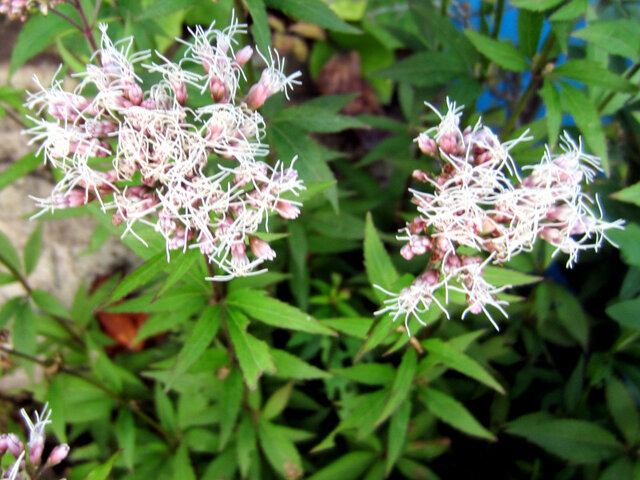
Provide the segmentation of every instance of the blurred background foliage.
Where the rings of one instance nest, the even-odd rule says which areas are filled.
[[[124,239],[144,263],[123,275],[117,272],[98,282],[88,277],[70,306],[28,283],[42,249],[42,228],[37,228],[20,253],[0,234],[0,283],[22,283],[23,292],[0,307],[0,355],[3,371],[45,369],[28,391],[2,391],[0,431],[18,431],[17,405],[34,407],[48,401],[53,410],[52,434],[71,445],[70,457],[56,471],[68,478],[170,479],[293,478],[331,479],[434,478],[640,479],[640,341],[640,168],[640,4],[623,0],[488,0],[484,1],[410,0],[107,0],[63,3],[55,9],[79,23],[78,6],[86,12],[90,28],[107,21],[113,39],[133,34],[136,49],[157,49],[172,59],[183,47],[172,39],[196,25],[226,26],[233,12],[250,26],[244,43],[278,48],[305,77],[290,103],[276,95],[263,108],[274,158],[300,157],[297,166],[307,185],[302,215],[276,244],[278,256],[268,274],[230,281],[224,299],[212,306],[206,266],[196,251],[173,252],[170,264],[152,229],[141,233],[151,247]],[[464,305],[453,306],[449,322],[435,309],[424,315],[427,328],[415,324],[412,337],[387,318],[372,317],[381,302],[371,284],[399,288],[420,271],[421,260],[403,261],[394,232],[414,213],[407,191],[413,169],[436,170],[412,143],[419,132],[438,122],[422,102],[441,107],[446,96],[466,106],[465,123],[473,124],[481,116],[505,141],[529,128],[536,139],[511,151],[520,168],[541,158],[545,142],[554,148],[563,129],[583,138],[588,150],[601,158],[606,171],[590,189],[599,194],[607,218],[627,218],[627,229],[610,234],[619,247],[583,254],[577,266],[569,272],[544,244],[495,273],[497,283],[516,285],[515,301],[497,333],[483,317],[459,319]],[[62,18],[51,13],[31,16],[21,28],[11,56],[11,73],[45,50],[62,58],[64,75],[83,70],[93,51],[85,36]],[[87,206],[42,217],[40,222],[71,215],[90,215],[100,221],[91,241],[96,250],[108,236],[123,232],[96,208]],[[8,85],[0,88],[0,114],[22,117],[25,93]],[[0,189],[41,166],[31,153],[0,173]]]

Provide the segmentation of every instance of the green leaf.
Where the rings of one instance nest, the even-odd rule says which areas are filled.
[[[51,378],[47,393],[47,400],[51,408],[51,411],[56,413],[51,418],[51,428],[59,442],[67,443],[66,424],[66,405],[67,403],[65,399],[67,392],[65,389],[65,377],[61,375],[56,375]]]
[[[640,52],[640,31],[637,27],[637,20],[629,18],[621,18],[613,20],[603,20],[589,23],[585,28],[573,32],[573,36],[586,40],[589,43],[597,46],[612,54],[619,55],[630,58],[635,58]]]
[[[588,337],[588,321],[580,303],[574,295],[564,289],[556,288],[553,294],[556,304],[558,321],[573,338],[581,345],[583,349],[587,349]]]
[[[437,338],[432,338],[420,343],[432,357],[431,361],[436,361],[469,377],[472,378],[502,394],[505,393],[504,389],[480,364],[464,353],[445,342]]]
[[[470,435],[494,441],[496,439],[493,434],[479,423],[463,405],[452,397],[438,390],[430,388],[424,388],[420,390],[420,399],[431,413],[440,420],[461,431]]]
[[[23,177],[38,167],[42,162],[41,158],[36,157],[35,153],[29,153],[20,159],[11,164],[0,173],[0,190],[15,182],[18,179]]]
[[[106,480],[111,472],[115,462],[122,452],[118,451],[113,455],[105,463],[94,469],[85,477],[85,480]]]
[[[355,128],[366,128],[366,124],[354,117],[344,115],[340,115],[324,108],[305,105],[300,105],[281,110],[273,119],[274,122],[289,122],[295,124],[301,129],[305,131],[327,133],[332,133]]]
[[[285,478],[294,480],[302,477],[303,473],[302,460],[295,446],[285,433],[282,428],[261,418],[258,425],[258,436],[261,447],[268,461],[277,472]]]
[[[588,0],[571,0],[569,3],[563,6],[552,14],[548,19],[553,22],[566,21],[573,20],[585,14],[588,6]]]
[[[606,401],[610,414],[619,430],[623,435],[628,445],[636,445],[640,437],[640,417],[636,403],[630,392],[621,381],[614,377],[610,377],[606,384]]]
[[[279,155],[283,158],[292,159],[296,156],[299,156],[299,160],[295,165],[301,177],[305,183],[315,183],[334,182],[325,190],[324,194],[333,206],[334,210],[338,211],[338,197],[337,188],[335,184],[335,178],[331,170],[322,156],[320,147],[309,138],[307,134],[297,126],[287,123],[282,122],[278,124],[270,124],[268,128]]]
[[[44,16],[42,15],[34,15],[26,21],[21,30],[13,47],[12,52],[9,75],[12,76],[19,67],[53,43],[56,36],[72,28],[66,21],[55,15]],[[69,7],[60,5],[56,9],[67,15],[73,15],[73,9]]]
[[[309,379],[330,378],[331,374],[302,360],[298,357],[287,352],[287,351],[271,348],[270,351],[272,357],[277,371],[274,375],[281,378],[289,378],[302,380]]]
[[[268,345],[263,341],[259,340],[246,332],[249,321],[242,313],[234,309],[229,308],[224,311],[227,322],[230,337],[235,349],[236,355],[246,383],[250,389],[254,390],[257,386],[257,382],[261,375],[266,371],[275,372],[276,367],[269,351]]]
[[[167,264],[165,252],[161,252],[145,262],[124,278],[120,284],[116,288],[110,298],[109,302],[114,302],[124,297],[138,288],[146,284],[156,276],[160,272],[164,269]]]
[[[337,479],[344,480],[354,480],[362,478],[362,475],[372,463],[375,458],[375,453],[368,451],[353,451],[342,456],[306,479],[308,480],[333,480]]]
[[[636,223],[630,222],[625,225],[625,230],[611,230],[608,234],[611,239],[619,246],[622,257],[625,263],[639,267],[640,267],[640,225]]]
[[[199,2],[201,0],[158,0],[139,14],[135,17],[134,22],[139,22],[143,20],[156,19],[163,16],[169,15],[175,12],[189,8]]]
[[[271,420],[278,416],[286,407],[289,402],[293,388],[294,382],[290,381],[273,393],[266,402],[262,410],[261,417],[266,420]]]
[[[127,468],[132,469],[135,463],[136,455],[136,429],[133,416],[130,410],[122,407],[118,412],[114,430],[118,445],[122,452],[123,456],[123,462]]]
[[[543,418],[536,414],[523,416],[507,424],[507,432],[514,435],[523,437],[551,453],[571,462],[580,464],[597,463],[622,453],[622,447],[613,434],[599,426],[593,423],[583,420]]]
[[[219,451],[223,450],[229,440],[241,409],[244,390],[241,373],[237,368],[232,368],[222,385],[222,392],[219,398],[220,426]]]
[[[163,428],[169,432],[175,434],[178,430],[177,418],[175,410],[169,395],[165,395],[159,383],[156,383],[156,386],[154,390],[154,399],[157,416]]]
[[[640,206],[640,182],[630,186],[618,191],[611,195],[611,197],[619,201],[635,204],[636,206]]]
[[[269,325],[276,327],[289,329],[324,335],[336,335],[332,330],[318,322],[317,320],[306,313],[279,300],[267,296],[265,292],[247,289],[233,291],[227,298],[227,304],[239,308],[252,318],[259,320]]]
[[[70,314],[64,305],[55,297],[49,293],[41,290],[34,289],[31,293],[31,296],[36,306],[41,310],[55,316],[65,318],[70,318]]]
[[[344,318],[339,318],[321,319],[322,323],[338,332],[353,336],[360,339],[365,339],[369,330],[371,327],[373,322],[372,318],[364,317],[346,317]]]
[[[544,18],[542,14],[524,9],[518,10],[518,17],[517,21],[518,27],[518,42],[521,49],[526,56],[533,57],[537,51],[540,39]]]
[[[206,307],[198,319],[189,337],[178,354],[170,375],[165,386],[165,393],[169,390],[175,381],[185,373],[201,356],[207,348],[215,336],[220,325],[221,319],[221,310],[218,305]]]
[[[414,377],[417,369],[417,356],[416,352],[413,348],[409,348],[404,354],[391,387],[387,401],[384,408],[376,422],[376,426],[382,423],[397,410],[403,402],[407,401],[413,382]]]
[[[627,80],[613,73],[598,63],[593,61],[582,59],[571,59],[556,68],[551,72],[552,76],[564,77],[581,82],[588,85],[592,85],[609,89],[616,91],[631,93],[637,91],[639,88]]]
[[[422,52],[413,55],[390,66],[373,72],[373,75],[422,87],[438,85],[442,85],[467,73],[467,65],[457,57],[443,52]]]
[[[255,462],[255,453],[257,449],[256,434],[251,418],[247,415],[243,415],[241,419],[237,430],[236,445],[237,461],[241,474],[242,478],[247,478],[247,474],[252,463],[252,461]]]
[[[510,3],[512,7],[518,8],[522,8],[527,10],[536,11],[544,11],[554,7],[558,5],[565,0],[511,0]]]
[[[176,258],[171,260],[171,265],[170,272],[161,289],[157,295],[158,298],[163,296],[166,292],[178,282],[187,274],[193,271],[194,266],[201,257],[199,250],[193,249],[183,252],[178,252],[181,254]]]
[[[266,5],[273,8],[280,10],[286,14],[295,18],[313,23],[322,27],[340,32],[354,34],[360,33],[360,30],[345,22],[336,15],[325,3],[320,0],[266,0]]]
[[[609,175],[609,166],[606,142],[599,115],[596,108],[590,99],[581,91],[572,85],[565,83],[562,87],[562,98],[566,103],[568,109],[585,138],[587,143],[598,157],[600,157],[605,174]]]
[[[464,31],[469,39],[480,53],[492,61],[504,68],[511,71],[518,72],[524,71],[528,69],[528,64],[525,56],[512,45],[503,41],[499,41],[469,29]]]
[[[378,363],[361,363],[348,367],[331,369],[334,373],[349,380],[367,385],[380,385],[385,386],[391,384],[395,376],[395,370],[390,364]]]
[[[411,402],[408,401],[401,404],[397,411],[392,416],[389,427],[387,452],[386,459],[386,475],[388,476],[396,462],[405,448],[406,439],[411,413]]]
[[[16,311],[14,318],[12,333],[12,339],[16,349],[17,350],[28,355],[35,355],[37,346],[36,339],[36,316],[28,303],[22,303]]]
[[[486,281],[495,286],[505,286],[507,285],[512,287],[531,284],[541,281],[543,277],[530,275],[506,268],[487,265],[484,269],[484,277]]]
[[[252,19],[251,31],[255,42],[260,52],[266,55],[271,44],[271,34],[268,22],[266,10],[263,0],[246,0],[247,7]]]
[[[538,91],[544,102],[546,109],[545,115],[549,140],[549,145],[554,145],[557,141],[562,119],[562,110],[559,92],[551,81],[545,78],[542,88]]]
[[[185,442],[182,442],[172,460],[173,472],[172,478],[175,480],[196,480],[196,475],[191,463],[188,446]]]
[[[13,246],[8,238],[0,230],[0,262],[4,264],[13,270],[17,272],[21,272],[21,264],[19,256],[17,252]]]
[[[42,234],[43,228],[40,222],[36,228],[29,237],[25,246],[23,257],[24,257],[25,273],[28,275],[33,272],[39,260],[42,248]]]
[[[634,328],[632,329],[640,330],[640,317],[638,314],[640,307],[640,297],[637,298],[616,303],[606,309],[606,313],[623,327]]]
[[[398,279],[398,275],[393,264],[380,239],[374,226],[371,213],[369,212],[366,217],[364,247],[364,263],[366,271],[370,284],[379,286],[390,292],[394,284]],[[376,289],[376,295],[381,303],[386,298],[386,294]]]

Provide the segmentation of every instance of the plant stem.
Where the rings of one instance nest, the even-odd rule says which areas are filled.
[[[71,5],[77,10],[81,20],[82,24],[81,31],[88,40],[93,51],[98,51],[98,46],[93,35],[93,28],[89,24],[85,13],[79,0],[71,0]]]
[[[525,108],[536,89],[541,73],[545,67],[549,56],[555,43],[555,35],[549,33],[545,41],[541,52],[538,57],[534,62],[531,69],[531,77],[527,87],[521,96],[518,102],[512,111],[510,117],[503,130],[504,137],[507,137],[514,129],[521,114]]]
[[[598,107],[598,113],[602,112],[605,108],[615,96],[618,93],[611,91]],[[624,76],[624,78],[629,79],[636,73],[640,70],[640,61],[632,66],[628,72]]]
[[[79,31],[83,33],[83,31],[82,26],[72,19],[71,18],[55,9],[51,9],[48,11],[58,16],[66,21]]]
[[[504,12],[505,0],[498,0],[495,13],[494,25],[494,29],[492,33],[492,38],[498,38],[500,30]]]

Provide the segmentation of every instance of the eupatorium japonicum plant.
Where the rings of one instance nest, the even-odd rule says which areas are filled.
[[[166,250],[196,247],[225,273],[212,278],[222,280],[253,273],[260,264],[276,256],[271,247],[256,235],[263,226],[268,232],[268,216],[275,213],[286,219],[296,219],[300,203],[292,201],[304,187],[293,166],[295,157],[287,169],[279,160],[273,167],[260,160],[270,152],[264,142],[265,122],[257,110],[269,96],[281,91],[286,95],[300,74],[284,75],[284,63],[275,51],[262,59],[268,64],[257,83],[242,97],[239,86],[245,78],[243,67],[252,57],[253,49],[248,46],[235,51],[235,36],[246,32],[246,26],[234,20],[225,30],[195,28],[188,43],[183,58],[175,64],[156,51],[159,63],[150,62],[150,51],[132,52],[133,38],[127,38],[114,43],[107,34],[107,25],[102,25],[101,46],[84,72],[78,75],[81,81],[72,93],[63,90],[61,81],[54,78],[51,86],[29,96],[27,105],[39,114],[47,112],[46,119],[30,118],[36,125],[28,131],[47,162],[64,175],[49,198],[35,200],[44,211],[98,201],[104,211],[111,210],[113,224],[126,224],[125,233],[135,234],[133,227],[138,222],[150,225],[166,239]],[[188,85],[196,95],[210,95],[211,104],[193,109],[188,106]],[[146,87],[136,71],[137,65],[150,74],[160,74],[162,79]]]
[[[396,294],[375,286],[391,296],[375,314],[390,313],[394,321],[403,315],[407,331],[409,318],[413,315],[424,325],[419,315],[428,310],[434,303],[449,317],[446,306],[451,291],[465,294],[467,306],[462,315],[484,313],[496,328],[498,327],[487,307],[491,305],[507,317],[503,306],[508,303],[496,296],[509,286],[496,287],[483,278],[484,268],[489,263],[502,264],[522,252],[531,250],[538,239],[545,240],[556,248],[554,253],[563,252],[568,254],[567,266],[571,267],[582,250],[598,250],[605,239],[611,243],[605,232],[612,228],[623,228],[624,220],[604,221],[597,196],[592,198],[582,190],[582,182],[590,183],[601,169],[599,158],[583,153],[581,142],[576,143],[566,132],[562,138],[562,153],[553,154],[548,146],[539,164],[523,168],[527,175],[522,178],[509,152],[516,144],[532,139],[525,134],[516,139],[504,143],[480,121],[462,131],[459,126],[463,108],[447,100],[448,112],[443,115],[427,103],[439,116],[440,124],[421,133],[415,140],[423,153],[440,160],[442,167],[437,176],[422,170],[414,170],[413,177],[429,186],[430,192],[411,189],[419,214],[401,230],[397,239],[407,241],[400,253],[406,260],[429,253],[426,270],[407,287]],[[462,253],[461,249],[478,251],[472,255]],[[435,297],[439,290],[443,290],[444,298]]]

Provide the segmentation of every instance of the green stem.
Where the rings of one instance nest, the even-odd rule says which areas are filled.
[[[504,12],[505,0],[498,0],[495,13],[494,25],[494,29],[492,33],[492,38],[498,38],[500,30]]]
[[[618,92],[610,92],[607,96],[598,107],[598,113],[602,112],[605,108],[615,96]],[[639,63],[634,64],[624,76],[624,78],[629,79],[635,75],[640,69],[640,61]]]
[[[506,138],[514,129],[520,116],[536,89],[539,78],[542,71],[545,67],[549,56],[555,43],[555,37],[551,32],[546,39],[539,57],[535,60],[531,70],[531,77],[528,85],[511,113],[510,117],[503,130],[503,136]]]

